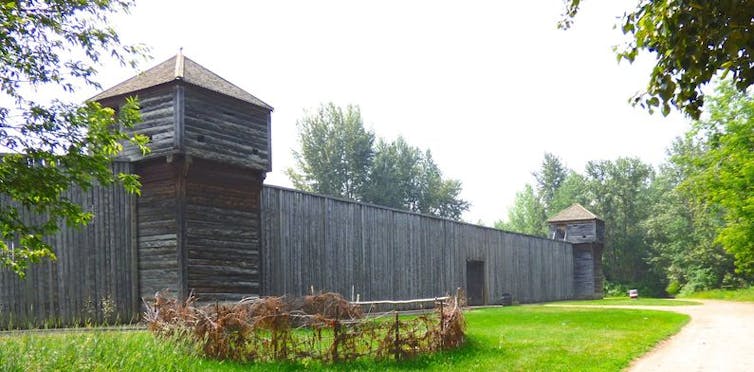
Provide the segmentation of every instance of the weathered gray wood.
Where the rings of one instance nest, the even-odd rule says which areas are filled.
[[[183,147],[188,155],[266,171],[271,169],[270,154],[270,114],[269,110],[226,96],[221,95],[196,86],[186,86],[185,90]]]
[[[149,145],[151,152],[145,156],[137,147],[129,143],[125,143],[123,151],[119,154],[118,159],[124,161],[132,161],[151,158],[161,157],[174,151],[175,137],[176,90],[173,86],[161,85],[139,92],[137,96],[140,106],[141,122],[125,132],[142,134],[150,137],[151,141]],[[102,105],[118,109],[123,102],[123,97],[113,97],[101,101]]]
[[[504,293],[509,293],[519,302],[547,301],[570,298],[574,295],[572,249],[569,243],[518,234],[406,212],[266,185],[262,191],[262,228],[264,245],[262,264],[262,293],[269,295],[291,294],[296,295],[308,293],[313,286],[316,291],[335,291],[349,297],[353,289],[363,301],[387,299],[404,299],[430,297],[454,292],[456,288],[466,288],[466,260],[485,261],[485,296],[489,302],[495,302]]]
[[[180,235],[184,236],[186,260],[184,267],[187,279],[186,288],[191,291],[201,300],[240,299],[247,296],[260,295],[260,254],[261,248],[259,211],[260,207],[261,174],[257,171],[195,158],[179,177],[185,179],[179,183],[184,188],[183,197],[185,205],[181,215],[185,225]]]
[[[177,199],[177,191],[176,179],[179,171],[175,163],[168,163],[163,157],[136,164],[135,172],[140,175],[142,184],[141,196],[137,200],[137,229],[139,286],[140,290],[139,297],[152,298],[156,292],[166,289],[179,290],[178,241],[178,222],[176,217]]]
[[[174,86],[173,115],[174,115],[173,122],[173,148],[180,152],[182,152],[184,148],[185,120],[185,87],[181,84],[177,84]]]
[[[119,211],[130,203],[133,198],[118,185],[106,187],[95,187],[85,192],[79,189],[68,190],[65,197],[84,206],[95,214],[94,220],[86,228],[72,228],[63,226],[57,233],[47,238],[57,256],[57,261],[32,266],[28,272],[26,279],[22,280],[5,268],[0,271],[0,327],[38,325],[64,325],[77,324],[87,320],[96,321],[119,319],[123,321],[139,318],[132,305],[134,300],[132,285],[134,279],[132,275],[133,255],[135,247],[129,239],[134,233],[134,226],[128,222],[129,217]],[[127,163],[114,163],[112,167],[114,172],[131,172],[131,166]],[[22,209],[22,219],[31,222],[44,220],[40,217]],[[7,205],[11,201],[6,197],[2,197],[0,204]],[[112,314],[108,310],[109,304],[113,305]]]
[[[545,301],[572,298],[579,293],[600,289],[594,277],[591,282],[577,275],[578,288],[574,288],[574,271],[597,271],[596,261],[585,259],[570,243],[516,234],[442,219],[274,187],[259,188],[261,172],[197,159],[173,158],[171,163],[162,158],[137,163],[134,171],[142,176],[142,197],[136,198],[117,188],[97,188],[87,193],[72,189],[70,198],[89,207],[98,214],[91,226],[82,230],[65,228],[51,238],[58,249],[58,262],[33,267],[26,281],[20,281],[7,271],[0,271],[0,310],[21,322],[55,319],[70,325],[91,315],[102,321],[104,299],[114,300],[121,321],[138,317],[140,297],[152,297],[156,291],[184,284],[204,299],[233,300],[245,296],[263,294],[305,294],[311,291],[336,291],[349,297],[352,293],[364,301],[432,297],[466,287],[466,260],[484,261],[485,299],[494,303],[506,292],[519,302]],[[186,257],[180,257],[179,236],[183,234]],[[115,163],[119,170],[131,171],[128,164]],[[177,208],[183,197],[184,208]],[[589,248],[598,253],[599,246]]]

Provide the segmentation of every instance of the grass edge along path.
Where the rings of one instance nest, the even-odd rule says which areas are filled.
[[[247,364],[209,360],[198,357],[189,345],[159,340],[147,332],[95,332],[55,334],[22,333],[0,336],[0,371],[51,370],[99,370],[252,371],[281,371],[308,368],[314,370],[362,370],[383,371],[406,370],[491,370],[520,371],[537,370],[560,371],[618,371],[628,366],[631,361],[649,350],[660,341],[679,331],[689,320],[688,316],[672,312],[640,310],[546,307],[534,305],[470,310],[465,314],[467,321],[467,344],[457,350],[428,355],[401,362],[365,360],[345,364],[327,365],[305,361],[294,364],[283,363]]]
[[[719,289],[697,292],[679,297],[694,299],[694,298],[703,299],[712,299],[733,301],[742,302],[754,302],[754,285],[753,287],[738,289]]]
[[[642,297],[635,299],[631,299],[627,297],[608,297],[603,299],[595,300],[560,301],[548,303],[550,305],[581,305],[614,306],[679,306],[702,305],[702,302],[683,300]]]

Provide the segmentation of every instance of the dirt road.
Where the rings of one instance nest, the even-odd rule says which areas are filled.
[[[674,311],[690,315],[691,321],[679,333],[660,344],[653,350],[633,362],[628,370],[633,371],[754,371],[754,304],[706,300],[693,300],[705,303],[700,306],[685,306],[665,307],[643,306],[636,308]]]

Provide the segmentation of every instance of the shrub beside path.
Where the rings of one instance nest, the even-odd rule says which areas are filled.
[[[656,306],[636,308],[673,311],[691,315],[691,321],[678,334],[659,344],[656,348],[633,362],[628,369],[632,371],[754,371],[754,303],[749,303],[694,299],[694,301],[702,302],[703,306],[682,306],[670,307]]]

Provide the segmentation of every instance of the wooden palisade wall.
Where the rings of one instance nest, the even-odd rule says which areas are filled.
[[[48,239],[57,256],[57,261],[32,265],[23,281],[7,269],[0,270],[0,329],[9,325],[25,327],[32,326],[80,324],[86,322],[118,321],[127,322],[139,317],[139,297],[136,276],[136,255],[135,196],[127,193],[121,186],[115,185],[107,187],[95,187],[85,192],[78,189],[71,190],[66,196],[95,213],[93,221],[85,228],[64,228]],[[129,172],[131,167],[129,163],[114,163],[113,168],[115,172]],[[38,218],[28,212],[23,218],[31,220]]]
[[[124,321],[138,318],[141,300],[172,284],[172,289],[194,290],[201,299],[234,300],[247,295],[307,294],[309,289],[335,291],[349,297],[352,291],[364,300],[432,297],[466,287],[466,261],[484,261],[485,302],[494,304],[503,293],[510,293],[514,300],[524,303],[574,298],[574,250],[570,243],[517,234],[433,217],[268,186],[262,189],[262,206],[254,202],[260,190],[253,187],[260,174],[196,159],[189,165],[179,158],[168,164],[163,158],[137,164],[134,171],[146,178],[140,198],[127,194],[121,187],[96,188],[88,192],[72,191],[70,197],[98,213],[92,225],[84,229],[64,229],[51,239],[59,261],[33,266],[25,281],[6,270],[0,272],[0,321],[26,325],[50,323],[74,324],[89,319],[102,321],[105,315]],[[115,163],[116,171],[130,171],[131,164]],[[179,219],[179,203],[183,200],[185,212]],[[262,218],[262,236],[254,226]],[[185,231],[185,244],[180,242],[181,225]],[[104,314],[109,303],[115,311]]]
[[[287,294],[300,295],[307,294],[312,286],[317,291],[335,291],[349,297],[353,291],[363,300],[400,299],[431,297],[451,292],[458,288],[466,288],[466,260],[485,261],[485,298],[487,303],[495,303],[503,293],[510,293],[515,301],[524,303],[567,299],[573,297],[573,252],[569,243],[518,234],[432,217],[274,187],[266,186],[262,193],[263,263],[263,293],[273,295]]]
[[[478,291],[485,302],[494,304],[505,292],[521,303],[566,299],[574,297],[574,247],[568,242],[540,238],[275,187],[261,187],[267,171],[271,170],[270,115],[273,108],[178,53],[179,55],[97,96],[99,103],[117,109],[126,96],[138,95],[143,121],[132,130],[150,137],[152,153],[145,155],[129,144],[114,165],[115,170],[133,172],[141,176],[142,194],[137,198],[118,187],[95,188],[89,192],[71,191],[70,198],[92,209],[96,215],[93,225],[81,230],[65,229],[50,239],[58,255],[58,261],[34,266],[23,282],[6,270],[0,270],[0,327],[11,318],[20,323],[52,321],[67,324],[110,316],[125,322],[138,317],[142,298],[151,299],[156,291],[170,288],[183,298],[192,291],[202,300],[232,300],[255,295],[305,294],[312,288],[350,295],[358,293],[363,300],[400,299],[437,296],[467,287],[467,277],[484,279]],[[597,226],[588,231],[598,238],[605,227]]]

